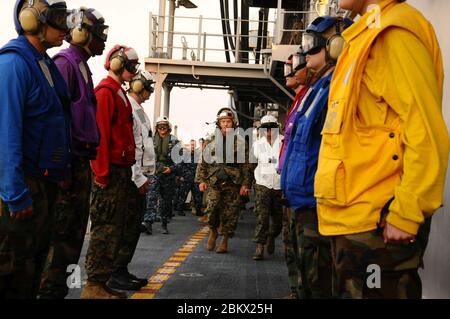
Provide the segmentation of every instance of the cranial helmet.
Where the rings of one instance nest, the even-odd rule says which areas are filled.
[[[104,66],[106,70],[112,70],[115,74],[121,73],[124,69],[133,74],[137,74],[140,63],[138,62],[139,58],[137,52],[133,48],[120,45],[115,45],[109,52],[106,58],[105,64]]]
[[[61,0],[17,0],[14,9],[14,20],[16,32],[20,35],[27,33],[35,34],[39,32],[40,26],[46,24],[57,29],[67,31],[69,30],[68,21],[68,17],[70,13],[67,9],[66,1]]]

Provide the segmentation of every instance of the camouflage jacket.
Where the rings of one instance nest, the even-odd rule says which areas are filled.
[[[222,142],[217,140],[215,136],[213,136],[209,139],[206,140],[202,159],[197,168],[195,181],[198,183],[205,183],[212,186],[220,186],[221,183],[226,182],[231,182],[237,185],[241,185],[251,187],[253,171],[249,161],[249,157],[248,146],[244,139],[238,135],[233,135],[226,138],[231,138],[234,136],[234,144],[232,147],[233,156],[231,158],[231,154],[226,154],[226,139],[221,134]]]
[[[197,149],[194,154],[187,150],[187,153],[188,151],[190,155],[189,157],[189,161],[183,161],[180,163],[176,164],[176,175],[179,177],[183,177],[185,182],[194,182],[195,177],[198,163],[197,159],[201,157],[197,154]]]

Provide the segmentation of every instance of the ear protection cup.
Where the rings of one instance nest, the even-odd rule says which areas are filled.
[[[341,53],[345,44],[345,41],[341,34],[341,31],[344,27],[343,23],[344,23],[342,19],[338,19],[335,26],[336,28],[336,33],[327,40],[326,49],[329,56],[332,60],[336,61]]]
[[[117,56],[116,56],[110,60],[110,64],[109,66],[111,70],[115,73],[120,72],[124,67],[125,60],[124,57],[124,49],[122,46]]]
[[[137,79],[139,80],[134,80],[130,85],[132,92],[136,93],[137,94],[141,94],[143,92],[144,88],[144,84],[141,80]]]
[[[34,3],[33,1],[32,5],[25,8],[20,12],[19,16],[19,20],[21,25],[24,32],[30,33],[34,33],[38,32],[40,24],[39,18],[40,14],[39,10],[35,7],[34,8]]]
[[[83,46],[88,42],[90,35],[87,29],[85,28],[81,28],[75,27],[77,28],[72,29],[71,34],[71,38],[75,45]]]
[[[337,60],[342,51],[345,44],[345,40],[340,34],[336,34],[330,38],[327,42],[326,51],[327,49],[328,54],[332,60]]]

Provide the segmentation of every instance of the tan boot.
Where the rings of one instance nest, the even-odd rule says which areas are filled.
[[[223,235],[219,246],[217,250],[216,249],[216,253],[221,253],[219,254],[226,253],[227,253],[228,245],[228,237],[227,235]]]
[[[106,286],[107,285],[103,283],[95,282],[88,281],[86,285],[83,289],[81,295],[81,299],[126,299],[126,294],[122,292],[114,291]]]
[[[253,260],[263,260],[264,258],[264,245],[259,243],[256,245],[256,249],[254,257],[253,255]]]
[[[207,246],[207,250],[212,251],[215,249],[216,244],[216,240],[218,236],[218,232],[217,229],[210,229],[209,237],[208,239]]]
[[[205,223],[208,223],[208,215],[206,214],[204,215],[199,218],[198,217],[198,221]]]
[[[267,251],[269,255],[273,255],[275,250],[275,238],[273,236],[269,236],[268,238],[267,247]]]

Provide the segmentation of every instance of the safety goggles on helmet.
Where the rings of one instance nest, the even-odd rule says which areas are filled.
[[[102,41],[105,42],[107,41],[109,29],[109,26],[104,24],[96,24],[92,26],[88,25],[86,25],[87,30],[93,35]]]
[[[151,81],[144,81],[143,84],[145,90],[151,92],[149,93],[153,93],[154,92],[154,88],[152,86],[153,82]]]
[[[304,32],[302,38],[302,46],[304,54],[305,55],[314,55],[320,52],[322,48],[326,47],[327,40],[325,39],[319,34],[312,32]]]
[[[218,116],[218,120],[225,119],[234,119],[234,115],[231,111],[223,110]]]
[[[126,60],[124,63],[124,69],[133,74],[137,74],[140,64],[140,63],[135,60]]]
[[[294,70],[297,71],[302,69],[305,68],[307,63],[305,55],[303,54],[303,50],[301,46],[298,51],[293,56],[292,65]]]
[[[293,67],[293,64],[291,63],[285,63],[284,66],[284,77],[293,77],[295,75],[295,71]]]
[[[58,7],[54,8],[50,7],[48,9],[41,13],[40,18],[41,22],[59,30],[68,31],[70,28],[71,24],[70,20],[70,16],[71,12],[64,8]]]
[[[295,75],[295,71],[293,67],[293,55],[290,55],[284,65],[284,77],[292,77]]]

